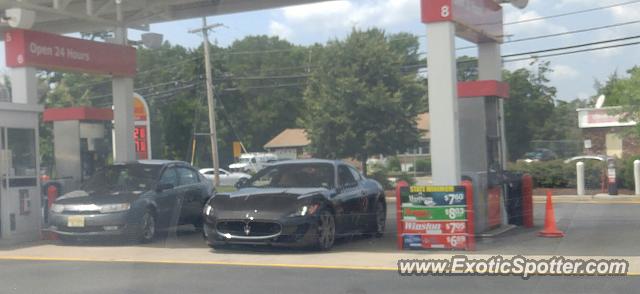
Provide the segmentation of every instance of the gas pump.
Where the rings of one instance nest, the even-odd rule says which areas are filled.
[[[483,232],[499,227],[503,222],[506,216],[504,204],[503,172],[504,168],[502,161],[503,155],[499,105],[500,99],[508,97],[508,85],[497,81],[473,81],[459,83],[458,88],[459,101],[458,99],[459,117],[461,165],[461,171],[464,178],[472,179],[474,198],[475,226],[476,233]]]
[[[82,108],[58,108],[45,110],[43,117],[44,122],[53,122],[54,130],[55,169],[57,181],[62,183],[63,190],[69,191],[77,188],[83,182],[93,175],[95,171],[105,166],[111,154],[110,127],[113,114],[112,109]]]

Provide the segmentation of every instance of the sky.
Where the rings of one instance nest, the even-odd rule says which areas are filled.
[[[390,33],[409,32],[420,36],[422,47],[426,51],[426,27],[420,21],[420,0],[343,0],[252,12],[210,17],[208,23],[222,23],[227,27],[217,29],[212,36],[219,45],[226,46],[245,36],[264,34],[278,36],[293,43],[305,45],[343,38],[355,27],[363,29],[377,26]],[[595,94],[595,80],[603,82],[616,70],[621,75],[640,61],[640,45],[545,58],[550,64],[553,72],[549,74],[550,84],[558,89],[556,98],[562,100],[585,99]],[[512,39],[566,32],[593,27],[638,20],[640,13],[640,1],[626,5],[584,13],[505,26],[505,34]],[[502,47],[503,55],[632,36],[640,32],[640,23],[620,27],[523,42],[505,43]],[[531,0],[523,11],[503,4],[505,23],[632,1],[626,0]],[[188,30],[201,26],[201,19],[152,24],[151,31],[162,34],[170,43],[195,48],[202,41],[200,35],[188,34]],[[534,69],[527,60],[503,64],[505,68],[511,70],[523,67]],[[476,56],[476,49],[458,50],[457,55]],[[457,39],[457,48],[473,45],[463,40]],[[130,39],[137,39],[142,32],[131,30]],[[4,60],[0,57],[0,71],[6,71]],[[0,46],[0,56],[4,54],[4,46]]]

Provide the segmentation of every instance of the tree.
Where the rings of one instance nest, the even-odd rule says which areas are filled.
[[[307,132],[311,141],[311,148],[316,155],[329,158],[355,158],[361,161],[366,175],[366,162],[369,155],[376,154],[393,154],[417,143],[419,135],[415,120],[420,108],[420,101],[426,89],[417,81],[417,71],[403,72],[402,66],[413,56],[405,50],[398,50],[398,44],[391,45],[390,39],[383,31],[376,29],[362,31],[354,29],[345,41],[334,40],[328,43],[318,57],[304,96],[305,111],[300,120]],[[417,38],[406,47],[408,51],[415,46]]]
[[[457,77],[458,81],[463,81],[478,80],[478,61],[476,57],[470,57],[465,55],[457,58]]]
[[[602,86],[598,89],[598,93],[606,95],[605,106],[621,106],[622,108],[618,111],[612,111],[622,115],[622,119],[625,120],[640,121],[640,67],[635,66],[627,71],[628,77],[620,77],[614,72],[604,86]],[[635,127],[636,133],[640,135],[640,125]]]
[[[507,147],[511,160],[515,160],[521,156],[531,148],[531,140],[536,139],[545,139],[540,131],[544,129],[545,123],[553,113],[554,107],[554,99],[556,92],[555,88],[547,85],[549,81],[546,76],[551,70],[547,61],[537,65],[537,71],[534,72],[524,68],[516,70],[512,72],[508,71],[503,71],[503,79],[510,85],[510,98],[504,103],[505,121],[505,134],[507,142]]]

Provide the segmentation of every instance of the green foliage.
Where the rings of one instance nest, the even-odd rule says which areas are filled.
[[[399,159],[397,156],[387,157],[387,168],[391,171],[400,171],[401,169],[401,164]]]
[[[510,86],[510,99],[504,104],[505,120],[505,130],[509,154],[512,160],[519,158],[530,149],[530,142],[534,139],[545,139],[544,133],[540,131],[544,129],[546,121],[552,116],[554,109],[554,99],[556,92],[555,88],[547,85],[549,81],[547,77],[550,70],[548,61],[538,65],[536,73],[524,68],[512,72],[504,71],[503,78]]]
[[[372,29],[365,31],[354,30],[344,41],[335,40],[328,43],[317,58],[317,66],[313,71],[304,95],[305,113],[300,120],[309,135],[313,151],[317,156],[329,158],[356,158],[364,162],[369,154],[393,154],[417,143],[418,133],[415,119],[420,109],[420,101],[424,94],[425,89],[416,79],[417,72],[406,73],[400,66],[414,57],[408,52],[413,52],[418,38],[413,38],[412,46],[403,51],[397,48],[398,44],[390,45],[389,38],[382,30]]]
[[[463,81],[478,80],[478,61],[476,57],[471,57],[464,55],[466,56],[461,56],[457,58],[457,77],[458,81]]]
[[[638,121],[640,118],[640,67],[635,66],[627,71],[628,77],[619,77],[617,73],[615,72],[611,75],[605,85],[595,84],[598,89],[598,94],[606,95],[605,106],[622,106],[622,109],[611,111],[615,113],[621,114],[622,120],[627,120]],[[640,134],[640,124],[635,127],[635,135]]]
[[[418,172],[425,172],[430,173],[431,171],[431,162],[430,158],[428,159],[426,159],[416,160],[415,165],[415,170]]]
[[[552,161],[534,162],[530,163],[520,162],[510,165],[509,170],[511,171],[527,173],[532,175],[534,182],[534,187],[549,188],[576,188],[576,162],[564,163],[564,160],[554,160]],[[604,162],[590,160],[585,162],[585,185],[587,188],[596,189],[600,187],[601,179],[604,166]]]
[[[399,175],[398,175],[396,179],[396,183],[402,181],[409,183],[409,185],[415,185],[416,183],[416,179],[411,174],[403,172]]]
[[[393,189],[393,184],[389,181],[388,176],[388,172],[387,170],[383,168],[384,169],[371,169],[371,171],[368,176],[370,178],[375,180],[381,184],[385,190],[388,190]]]
[[[617,160],[616,165],[616,170],[617,170],[616,174],[618,182],[619,188],[635,189],[634,178],[633,161],[640,159],[640,155],[635,156],[630,156]]]

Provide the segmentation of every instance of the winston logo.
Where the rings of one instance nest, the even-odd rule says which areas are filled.
[[[442,224],[440,223],[423,223],[409,222],[405,222],[405,230],[418,231],[442,231]]]

